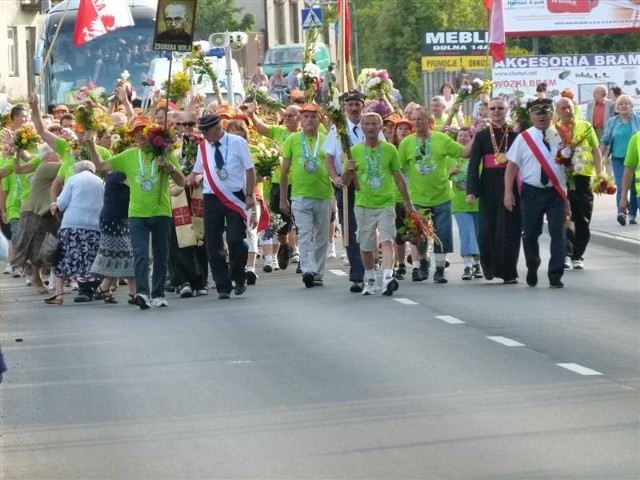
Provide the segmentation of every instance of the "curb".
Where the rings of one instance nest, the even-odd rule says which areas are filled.
[[[595,230],[591,230],[590,244],[591,243],[604,247],[621,251],[635,255],[640,255],[640,241],[635,239],[605,232]]]

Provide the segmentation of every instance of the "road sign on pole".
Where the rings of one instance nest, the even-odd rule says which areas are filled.
[[[323,12],[321,8],[310,8],[301,10],[302,26],[303,30],[308,30],[314,28],[321,28],[323,24]]]

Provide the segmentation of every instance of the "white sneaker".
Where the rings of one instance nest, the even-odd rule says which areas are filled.
[[[208,295],[209,292],[207,287],[200,289],[196,291],[197,295],[200,296]]]
[[[290,261],[290,263],[299,263],[300,261],[300,257],[298,252],[296,252],[291,256]]]
[[[335,244],[334,243],[330,243],[328,244],[327,253],[327,258],[336,258]]]
[[[362,293],[363,296],[371,295],[375,295],[377,293],[378,289],[377,285],[374,280],[369,280],[364,286]]]
[[[279,265],[276,259],[274,257],[273,266],[273,270],[275,271],[279,271],[280,269]]]
[[[567,256],[568,257],[565,257],[564,265],[564,269],[571,269],[572,267],[572,262],[571,258]]]
[[[136,294],[133,300],[134,302],[141,310],[145,310],[151,308],[151,304],[147,295],[141,294]]]
[[[78,283],[74,281],[71,282],[71,287],[72,291],[78,291],[79,289]]]
[[[573,269],[584,269],[584,264],[582,260],[574,260],[573,263]]]
[[[11,274],[12,272],[12,267],[11,263],[7,262],[3,271],[3,274]]]
[[[154,307],[168,307],[169,305],[165,298],[163,297],[152,298],[151,305]]]

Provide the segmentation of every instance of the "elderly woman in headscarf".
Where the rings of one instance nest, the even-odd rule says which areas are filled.
[[[84,159],[74,164],[74,174],[65,184],[56,201],[51,204],[51,210],[53,214],[58,210],[64,213],[58,237],[60,249],[58,261],[55,270],[55,294],[44,301],[48,304],[57,305],[63,305],[63,282],[64,278],[71,279],[86,283],[97,282],[91,275],[90,270],[97,255],[100,243],[100,214],[103,206],[104,188],[103,182],[95,173],[95,167],[93,163]],[[85,302],[93,300],[89,293],[83,291],[73,301],[78,302]]]

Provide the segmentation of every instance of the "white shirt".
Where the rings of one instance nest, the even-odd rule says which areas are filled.
[[[327,137],[321,148],[325,153],[333,156],[336,170],[338,174],[342,174],[342,157],[343,153],[341,143],[338,137],[336,127],[332,126],[328,133]],[[351,120],[347,119],[347,129],[349,133],[349,139],[352,147],[365,141],[364,135],[360,123],[355,124]],[[382,130],[379,134],[379,141],[386,141]]]
[[[227,188],[232,192],[236,192],[245,189],[246,183],[246,170],[253,169],[254,167],[247,142],[242,137],[232,134],[224,133],[220,140],[220,147],[224,162],[223,168],[227,174],[226,179],[222,180]],[[212,176],[217,175],[218,169],[215,162],[216,147],[205,140],[205,145],[209,170]],[[204,172],[203,161],[200,148],[198,148],[196,160],[193,170],[197,174],[201,174]],[[214,192],[209,183],[206,173],[203,177],[203,194],[213,194]]]
[[[519,166],[519,170],[520,176],[523,182],[532,186],[540,188],[546,187],[553,188],[551,181],[545,187],[540,180],[542,168],[540,164],[523,137],[519,134],[516,138],[507,153],[508,160]],[[538,146],[546,161],[557,178],[560,185],[566,193],[566,182],[564,174],[564,167],[555,163],[555,156],[561,142],[560,136],[555,129],[550,127],[546,132],[546,136],[550,145],[550,152],[543,144],[543,133],[535,127],[530,127],[527,131]]]

